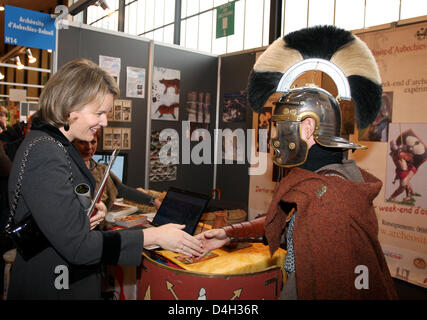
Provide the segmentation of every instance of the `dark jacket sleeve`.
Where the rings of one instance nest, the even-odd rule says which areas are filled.
[[[121,264],[140,264],[143,245],[143,233],[139,230],[135,230],[124,233],[117,231],[113,233],[107,233],[100,231],[90,231],[90,222],[83,206],[74,191],[74,187],[70,180],[70,168],[64,151],[52,143],[42,142],[32,148],[26,167],[22,187],[22,195],[18,207],[16,218],[21,220],[28,212],[32,214],[38,225],[56,251],[72,264],[83,265],[98,263],[102,261]],[[13,192],[16,181],[10,181],[9,192]],[[78,177],[78,172],[74,171],[74,176]],[[74,165],[72,170],[77,170]]]

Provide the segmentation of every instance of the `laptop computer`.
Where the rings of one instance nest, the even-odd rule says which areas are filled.
[[[183,224],[186,226],[183,230],[189,234],[193,235],[200,219],[202,215],[205,211],[211,197],[207,195],[188,191],[173,187],[170,187],[166,195],[151,224],[146,227],[154,226],[156,227],[170,223]],[[160,246],[152,246],[144,248],[150,250],[158,248]]]

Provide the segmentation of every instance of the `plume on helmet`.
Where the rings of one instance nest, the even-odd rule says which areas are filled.
[[[368,46],[361,40],[350,32],[333,26],[317,26],[299,30],[291,33],[274,41],[260,57],[255,64],[249,76],[248,89],[248,101],[255,113],[260,111],[271,94],[275,92],[282,75],[295,64],[303,60],[311,58],[318,58],[327,60],[339,67],[347,78],[350,87],[352,100],[355,106],[356,122],[359,128],[366,128],[375,120],[382,104],[382,91],[381,80],[377,64]]]

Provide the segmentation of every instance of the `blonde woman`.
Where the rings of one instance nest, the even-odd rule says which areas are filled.
[[[143,230],[113,231],[99,231],[96,227],[105,218],[106,206],[101,202],[95,207],[99,210],[96,215],[89,219],[87,215],[88,201],[84,191],[93,196],[95,181],[76,148],[71,142],[76,139],[87,141],[91,141],[99,128],[107,125],[107,114],[112,107],[114,98],[120,94],[113,78],[90,60],[80,59],[66,64],[48,81],[40,97],[40,110],[32,117],[32,129],[19,148],[10,174],[9,187],[10,204],[13,203],[19,177],[23,173],[20,192],[17,202],[15,217],[18,222],[31,214],[49,243],[48,247],[26,261],[18,252],[12,271],[8,299],[99,299],[101,292],[101,282],[100,267],[102,263],[108,264],[135,265],[140,264],[143,247],[156,244],[166,249],[190,255],[201,255],[200,242],[181,230],[184,226],[171,224],[160,227]],[[26,163],[23,171],[21,164],[25,159]]]

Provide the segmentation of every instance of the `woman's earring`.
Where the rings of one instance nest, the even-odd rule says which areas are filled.
[[[70,128],[68,123],[64,125],[64,129],[65,131],[69,131]]]

